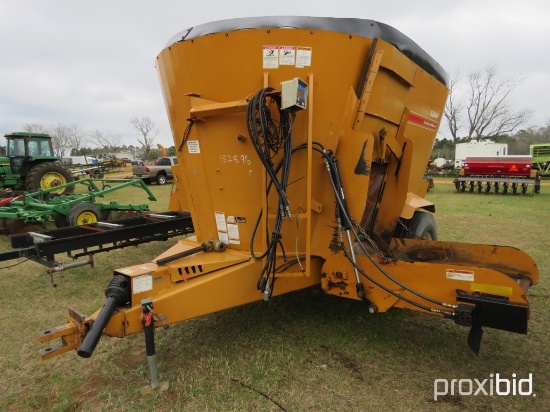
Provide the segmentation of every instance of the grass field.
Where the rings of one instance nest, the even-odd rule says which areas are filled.
[[[0,410],[11,411],[140,411],[457,411],[550,411],[549,363],[550,323],[550,259],[548,237],[550,226],[550,186],[544,185],[539,195],[457,194],[449,180],[437,180],[427,197],[436,204],[439,239],[444,240],[509,245],[522,249],[534,258],[540,270],[541,283],[529,290],[532,309],[529,334],[524,336],[486,328],[479,357],[475,356],[466,345],[467,328],[456,326],[453,322],[415,312],[399,310],[369,316],[363,303],[325,295],[316,288],[198,318],[156,332],[160,379],[171,383],[168,391],[146,394],[141,389],[148,384],[148,371],[142,334],[123,339],[103,337],[91,359],[81,359],[73,352],[43,362],[38,357],[37,331],[62,324],[70,307],[89,315],[104,303],[103,293],[115,268],[148,261],[178,240],[172,240],[96,255],[96,267],[75,269],[55,275],[56,288],[52,287],[43,267],[31,261],[0,262],[1,314],[0,373]],[[505,378],[527,378],[531,372],[534,396],[445,396],[433,402],[434,379],[488,379],[496,373]],[[160,200],[150,207],[155,210],[166,210],[171,185],[150,187]],[[8,249],[9,241],[2,237],[0,249]]]

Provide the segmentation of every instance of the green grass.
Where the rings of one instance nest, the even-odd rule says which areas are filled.
[[[115,268],[150,260],[177,241],[159,242],[97,255],[95,268],[80,268],[55,275],[57,288],[52,287],[43,267],[33,262],[26,262],[0,271],[1,304],[0,411],[47,411],[140,411],[281,411],[276,402],[289,411],[456,411],[511,411],[550,410],[548,358],[550,293],[550,256],[546,251],[550,216],[550,186],[543,186],[540,195],[456,194],[449,180],[437,180],[427,197],[436,204],[439,238],[443,240],[512,245],[530,254],[537,262],[541,276],[541,283],[529,290],[532,312],[529,335],[524,336],[486,328],[479,358],[471,353],[466,344],[467,329],[436,317],[396,309],[383,314],[369,315],[363,303],[326,295],[315,288],[236,308],[171,326],[168,330],[157,329],[156,341],[160,378],[170,382],[169,391],[146,394],[141,389],[148,384],[148,371],[142,335],[122,339],[103,337],[91,359],[81,359],[73,352],[42,362],[36,353],[42,346],[34,338],[37,331],[63,323],[69,306],[89,315],[103,304],[105,290]],[[488,378],[491,372],[509,378],[513,372],[522,379],[532,372],[536,397],[452,396],[433,402],[433,381],[438,378]],[[150,186],[160,200],[151,209],[166,210],[170,188]],[[0,239],[0,247],[7,248],[7,239]],[[0,262],[1,268],[18,262]]]

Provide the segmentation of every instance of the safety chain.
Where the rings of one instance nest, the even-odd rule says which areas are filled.
[[[372,247],[381,258],[386,259],[386,257],[384,253],[379,249],[377,245],[357,222],[352,216],[351,220],[354,225],[359,229],[360,233],[364,238]]]
[[[420,239],[420,238],[410,231],[409,227],[405,225],[401,219],[398,219],[398,223],[408,234],[412,235],[412,238],[416,239]]]

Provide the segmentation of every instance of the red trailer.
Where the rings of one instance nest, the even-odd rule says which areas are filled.
[[[540,192],[540,176],[538,172],[532,169],[532,157],[527,155],[510,156],[470,157],[465,158],[463,169],[460,172],[458,178],[454,180],[455,185],[458,192],[465,192],[467,188],[472,192],[477,189],[478,194],[483,191],[490,192],[493,188],[495,193],[506,193],[509,191],[515,195],[519,189],[522,194],[526,194],[529,183],[533,185],[535,194]]]

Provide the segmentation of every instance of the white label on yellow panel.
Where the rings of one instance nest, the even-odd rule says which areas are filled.
[[[230,244],[240,244],[239,230],[237,224],[233,224],[229,223],[227,225],[229,241]]]
[[[474,280],[474,272],[472,271],[463,270],[451,269],[446,269],[446,278],[448,279],[466,281],[473,282]]]
[[[280,46],[279,49],[279,64],[282,65],[289,65],[294,66],[295,62],[295,47],[293,46]]]
[[[312,54],[312,49],[311,47],[307,47],[297,46],[296,49],[296,67],[304,67],[311,66]]]
[[[144,275],[142,275],[132,278],[132,290],[133,294],[138,294],[140,293],[149,291],[153,289],[153,284],[152,275],[148,274]]]
[[[199,154],[200,152],[200,148],[199,141],[197,140],[190,140],[188,141],[187,142],[188,152],[191,154]]]
[[[278,46],[274,45],[263,45],[263,69],[275,69],[279,67],[279,51]]]
[[[229,239],[228,235],[227,230],[226,220],[224,212],[214,212],[215,214],[216,225],[218,234],[218,237],[220,241],[226,244],[229,244]]]

